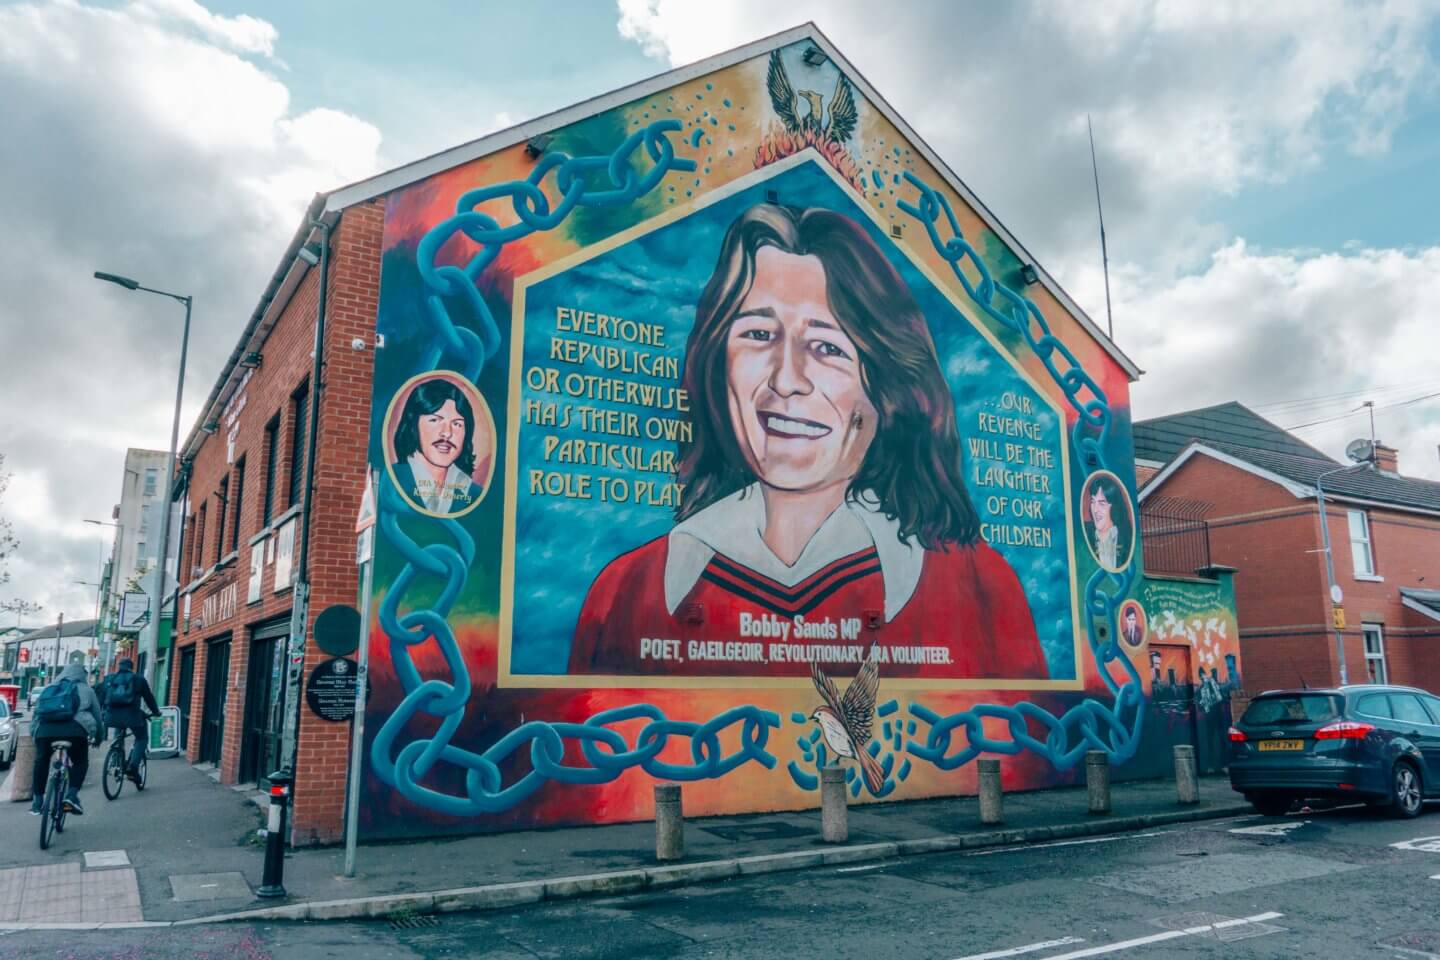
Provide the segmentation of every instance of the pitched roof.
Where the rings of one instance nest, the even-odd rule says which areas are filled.
[[[1200,440],[1211,446],[1221,444],[1253,450],[1272,451],[1302,458],[1314,458],[1334,465],[1334,461],[1318,450],[1240,404],[1232,402],[1136,422],[1132,425],[1136,460],[1165,463],[1174,458],[1193,441]]]
[[[84,620],[66,621],[63,626],[63,638],[93,635],[97,622],[94,618]],[[54,623],[27,633],[20,638],[21,642],[27,642],[35,640],[55,639],[57,635],[57,628]]]
[[[1401,588],[1400,593],[1405,605],[1425,614],[1433,619],[1440,620],[1440,590],[1411,588]]]
[[[1370,501],[1391,505],[1440,513],[1440,483],[1381,471],[1368,466],[1356,465],[1352,470],[1326,477],[1324,484],[1327,496]],[[1336,469],[1340,464],[1327,457],[1305,457],[1229,443],[1203,442],[1202,448],[1206,447],[1312,489],[1322,473]]]

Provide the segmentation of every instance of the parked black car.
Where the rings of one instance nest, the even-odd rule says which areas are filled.
[[[1377,807],[1388,806],[1397,816],[1414,817],[1421,812],[1424,798],[1440,798],[1440,697],[1414,688],[1385,685],[1352,685],[1335,688],[1269,691],[1255,698],[1230,731],[1232,755],[1229,771],[1232,786],[1265,815],[1283,815],[1298,800],[1312,798],[1363,800]]]

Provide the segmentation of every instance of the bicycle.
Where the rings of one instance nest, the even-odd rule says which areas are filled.
[[[115,800],[121,792],[126,778],[126,756],[125,743],[128,737],[134,737],[128,727],[118,727],[119,734],[112,742],[107,752],[102,771],[102,789],[107,800]],[[137,790],[143,792],[146,786],[148,770],[146,757],[143,753],[136,768],[133,780]]]
[[[40,822],[40,849],[48,850],[52,834],[63,833],[67,810],[65,800],[69,790],[71,762],[69,756],[70,740],[57,740],[52,745],[53,761],[42,804]]]

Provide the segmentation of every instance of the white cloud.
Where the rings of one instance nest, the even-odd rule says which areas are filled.
[[[197,28],[206,40],[239,53],[257,54],[272,58],[278,34],[274,26],[266,21],[246,15],[227,17],[213,13],[194,0],[135,0],[126,8],[134,18],[147,20],[165,25],[184,24]]]
[[[1116,290],[1120,309],[1132,325],[1124,341],[1148,372],[1132,391],[1137,418],[1237,399],[1259,406],[1258,412],[1286,428],[1351,412],[1348,418],[1297,430],[1297,436],[1337,456],[1349,439],[1369,435],[1368,419],[1357,408],[1364,399],[1375,399],[1377,438],[1399,447],[1403,473],[1440,480],[1440,399],[1406,404],[1402,401],[1440,391],[1440,373],[1434,366],[1435,317],[1440,314],[1440,246],[1419,250],[1357,250],[1340,253],[1254,252],[1239,240],[1218,251],[1206,271],[1167,284],[1139,277]],[[1269,406],[1279,401],[1350,394],[1323,402]]]
[[[371,123],[324,107],[296,113],[286,84],[252,57],[275,57],[275,27],[252,17],[221,17],[188,0],[138,0],[115,10],[56,0],[0,6],[0,89],[5,90],[5,138],[25,149],[0,151],[0,177],[7,183],[6,230],[19,254],[0,259],[0,355],[14,359],[0,383],[0,409],[21,413],[0,418],[0,448],[17,478],[0,511],[14,521],[22,546],[6,594],[37,601],[73,617],[92,615],[94,593],[72,581],[95,578],[94,529],[80,524],[83,517],[107,517],[119,492],[125,447],[162,448],[169,439],[182,312],[173,302],[96,283],[91,271],[108,270],[196,297],[183,424],[190,424],[312,195],[375,172],[381,134]]]
[[[1256,403],[1421,381],[1433,368],[1433,318],[1440,314],[1436,251],[1347,250],[1342,253],[1253,251],[1232,230],[1201,213],[1222,197],[1287,180],[1340,154],[1373,155],[1386,151],[1413,104],[1435,94],[1440,73],[1428,44],[1440,14],[1437,0],[1317,0],[1298,7],[1236,0],[1139,0],[1127,3],[960,4],[919,0],[894,17],[876,17],[874,4],[851,0],[798,0],[784,7],[789,23],[776,23],[771,0],[743,0],[701,7],[683,0],[618,0],[619,33],[671,64],[690,63],[805,20],[812,20],[1104,327],[1105,306],[1085,117],[1093,116],[1104,197],[1118,342],[1147,373],[1133,391],[1137,418],[1235,399]],[[1377,432],[1402,448],[1402,470],[1439,478],[1440,400],[1379,411]],[[1301,436],[1332,452],[1369,427],[1359,418],[1303,430]],[[1399,391],[1377,395],[1377,405],[1407,397]],[[1283,426],[1316,418],[1275,416]]]

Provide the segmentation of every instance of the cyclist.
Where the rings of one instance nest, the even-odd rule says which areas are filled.
[[[119,660],[116,671],[101,684],[101,697],[105,711],[105,725],[118,731],[122,727],[132,732],[134,740],[130,756],[127,761],[126,776],[138,783],[138,768],[148,746],[148,716],[141,708],[147,709],[150,715],[159,716],[160,710],[148,681],[141,675],[134,672],[132,662],[129,658]]]
[[[40,815],[50,768],[49,759],[55,740],[70,741],[69,754],[72,766],[69,791],[64,801],[67,811],[81,817],[85,813],[77,794],[84,782],[88,766],[90,743],[100,743],[102,716],[99,702],[88,684],[85,668],[77,663],[66,666],[54,684],[54,690],[48,688],[37,701],[31,731],[35,742],[35,759],[32,780],[33,801],[30,811],[32,815]]]

